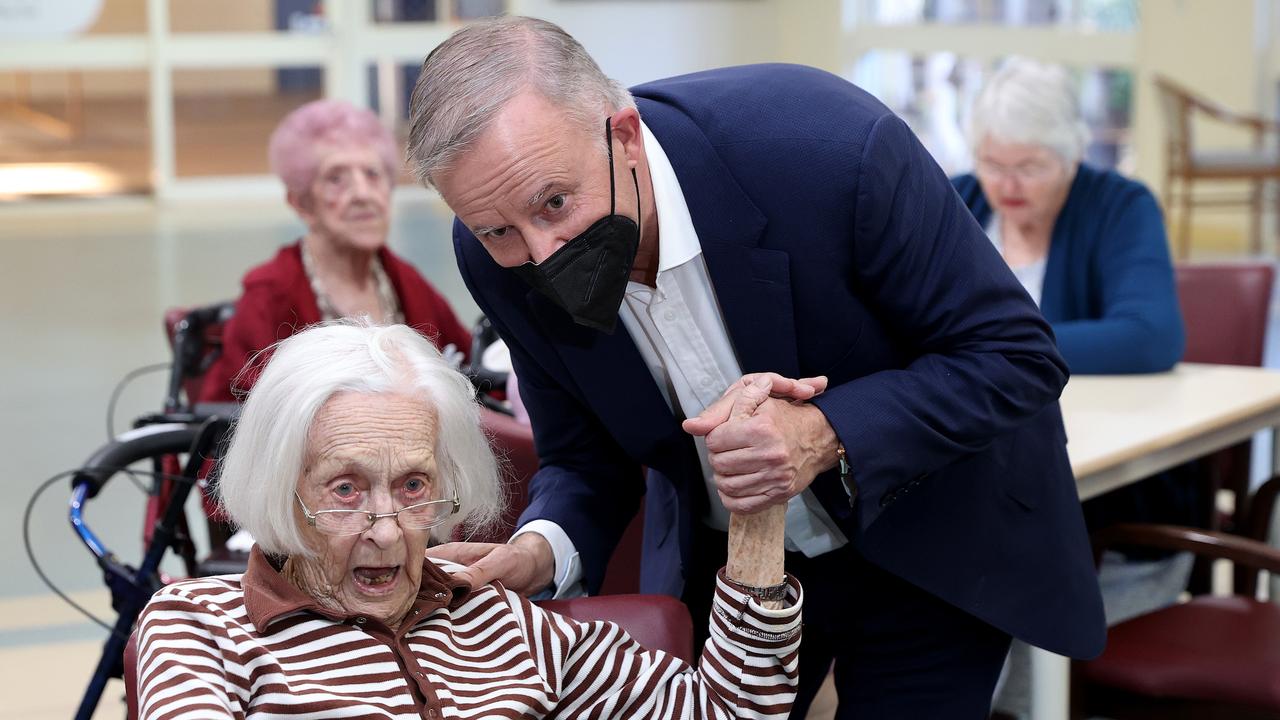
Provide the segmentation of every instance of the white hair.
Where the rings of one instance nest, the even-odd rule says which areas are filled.
[[[1081,116],[1076,84],[1064,68],[1015,57],[1006,61],[985,86],[975,102],[969,118],[968,139],[975,154],[982,140],[988,137],[1001,142],[1039,145],[1053,151],[1070,167],[1081,161],[1088,142],[1089,132]]]
[[[408,150],[408,163],[419,181],[430,187],[433,176],[446,168],[483,133],[506,103],[525,90],[530,88],[567,113],[570,119],[588,132],[601,132],[600,145],[604,147],[603,129],[604,113],[635,107],[635,100],[624,86],[606,76],[580,43],[554,23],[522,16],[499,16],[474,21],[456,31],[425,58],[410,101]]]
[[[265,552],[278,555],[312,556],[299,527],[294,491],[303,473],[308,434],[318,412],[329,399],[339,392],[380,393],[412,392],[433,408],[437,417],[436,462],[442,479],[457,492],[462,509],[432,531],[437,539],[446,538],[460,521],[473,530],[487,526],[500,516],[504,498],[498,466],[480,422],[479,410],[470,381],[446,363],[437,349],[419,333],[403,325],[375,326],[364,320],[341,320],[311,327],[269,348],[270,358],[243,405],[228,449],[223,458],[217,483],[223,509],[237,525],[250,533]]]

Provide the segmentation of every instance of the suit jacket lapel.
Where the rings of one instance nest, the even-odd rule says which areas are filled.
[[[663,147],[674,168],[693,221],[727,329],[744,372],[774,371],[792,378],[798,375],[797,350],[787,251],[758,247],[768,222],[764,215],[744,192],[700,128],[675,107],[643,98],[636,98],[643,120]]]
[[[686,444],[688,440],[653,379],[649,369],[621,321],[612,335],[578,325],[564,311],[535,291],[530,291],[527,298],[535,317],[548,337],[556,338],[555,346],[579,391],[579,397],[593,410],[623,448],[633,457],[652,464],[656,453],[669,450],[671,443]]]

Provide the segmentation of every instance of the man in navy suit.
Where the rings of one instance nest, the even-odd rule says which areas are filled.
[[[902,122],[870,96],[835,76],[800,66],[768,65],[709,71],[624,89],[606,78],[578,43],[550,22],[510,17],[485,20],[459,30],[427,58],[412,101],[409,156],[420,179],[437,188],[456,216],[454,239],[459,267],[475,299],[509,345],[541,460],[518,534],[509,544],[446,546],[439,552],[466,563],[473,583],[497,579],[525,593],[596,592],[620,534],[644,497],[646,517],[641,590],[683,596],[703,618],[714,569],[723,563],[727,516],[785,505],[789,572],[801,579],[807,593],[799,695],[792,717],[801,717],[833,662],[842,718],[984,718],[1011,635],[1064,655],[1094,657],[1105,642],[1102,611],[1056,400],[1068,377],[1048,326],[934,163]],[[772,393],[746,418],[728,409],[765,390]]]

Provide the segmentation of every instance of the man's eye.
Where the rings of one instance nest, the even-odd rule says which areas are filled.
[[[500,228],[494,228],[490,230],[486,233],[489,237],[496,238],[501,238],[505,236],[507,232],[507,228],[505,226]]]
[[[546,203],[546,208],[553,210],[560,210],[565,206],[566,198],[564,194],[557,194],[549,198]]]

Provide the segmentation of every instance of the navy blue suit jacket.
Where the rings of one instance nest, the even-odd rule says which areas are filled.
[[[1080,165],[1053,230],[1042,292],[1041,311],[1053,327],[1060,351],[1074,374],[1148,373],[1168,370],[1181,358],[1186,342],[1162,214],[1154,198],[1144,185],[1113,172]],[[979,223],[986,227],[993,211],[974,175],[962,175],[952,181]]]
[[[642,118],[669,156],[684,193],[734,348],[744,372],[773,371],[792,377],[827,375],[832,385],[816,400],[846,448],[860,496],[852,509],[834,471],[816,478],[812,490],[867,559],[987,622],[1036,645],[1080,658],[1099,654],[1105,638],[1102,609],[1056,402],[1068,375],[1048,326],[940,171],[903,122],[866,93],[834,75],[801,66],[765,65],[715,70],[654,82],[633,89]],[[495,262],[461,223],[454,223],[458,267],[477,302],[509,345],[542,460],[522,521],[549,518],[565,529],[581,554],[589,591],[599,588],[610,553],[647,489],[642,590],[679,594],[692,542],[690,529],[708,502],[694,446],[667,405],[626,330],[607,335],[582,327]],[[647,486],[636,468],[648,467]]]

